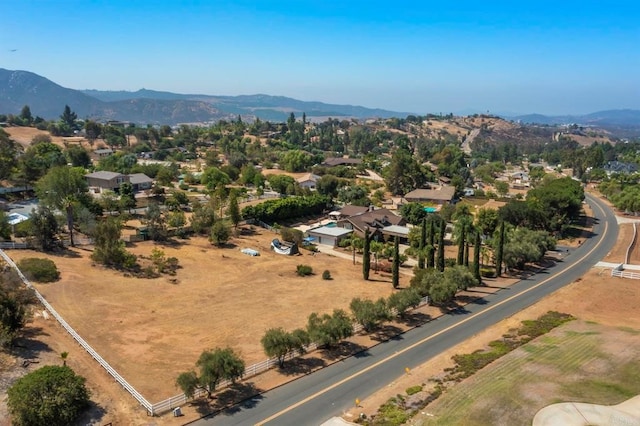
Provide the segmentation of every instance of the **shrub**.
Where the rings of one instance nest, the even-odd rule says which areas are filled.
[[[304,265],[300,264],[302,265],[297,265],[297,271],[296,271],[299,276],[305,276],[312,275],[313,271],[311,266],[307,265]]]
[[[329,270],[324,270],[322,274],[322,279],[325,280],[330,280],[332,279],[331,274]]]
[[[48,259],[38,258],[24,258],[18,264],[19,268],[29,280],[40,282],[53,282],[59,279],[60,275],[54,262]]]
[[[285,241],[295,243],[299,245],[302,245],[304,235],[302,231],[295,229],[284,227],[282,227],[280,231],[281,238]]]
[[[7,403],[12,416],[13,425],[65,425],[72,424],[89,404],[89,392],[86,387],[84,378],[75,374],[68,366],[45,366],[26,375],[16,381],[8,391],[8,399]]]
[[[423,387],[420,385],[415,385],[417,386],[413,386],[406,389],[406,393],[410,396],[422,391]]]

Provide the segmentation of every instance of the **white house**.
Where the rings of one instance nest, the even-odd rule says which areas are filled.
[[[320,176],[316,175],[312,173],[306,173],[306,174],[296,179],[297,182],[301,187],[310,189],[315,190],[317,181],[320,179]]]

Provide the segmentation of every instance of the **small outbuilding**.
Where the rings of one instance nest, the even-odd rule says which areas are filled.
[[[324,226],[312,229],[307,231],[307,236],[315,238],[318,244],[328,245],[334,247],[338,246],[340,241],[348,237],[353,231],[352,229],[348,229],[334,226]]]

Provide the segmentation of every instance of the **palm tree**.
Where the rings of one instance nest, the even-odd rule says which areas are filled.
[[[60,356],[63,362],[63,366],[66,366],[66,361],[68,357],[69,353],[65,351],[60,353]]]

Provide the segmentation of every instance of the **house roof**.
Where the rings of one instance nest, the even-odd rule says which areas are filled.
[[[388,209],[383,208],[378,210],[369,211],[356,215],[348,217],[339,222],[349,222],[362,233],[367,227],[370,228],[381,229],[388,226],[396,225],[401,226],[407,222],[403,217],[398,216]]]
[[[381,232],[393,235],[396,235],[407,238],[409,234],[409,228],[402,226],[395,225],[391,225],[383,228]]]
[[[348,217],[361,214],[364,213],[370,209],[368,207],[351,205],[346,205],[339,211],[340,215]]]
[[[443,186],[436,189],[417,189],[405,194],[405,199],[410,200],[410,199],[423,200],[452,201],[456,189],[452,186]]]
[[[325,236],[339,237],[342,236],[347,235],[353,232],[353,230],[339,227],[322,226],[317,228],[311,229],[307,231],[307,234],[311,234]]]
[[[102,154],[113,153],[114,151],[110,148],[101,148],[103,149],[98,149],[94,150],[94,153],[98,154]]]
[[[85,177],[106,180],[111,180],[118,177],[123,176],[121,173],[119,173],[108,171],[99,171],[91,173],[85,175]]]
[[[130,182],[132,184],[152,183],[153,179],[147,176],[146,174],[142,173],[136,173],[134,174],[129,174]]]
[[[302,176],[296,179],[297,182],[300,183],[311,181],[312,182],[318,182],[316,181],[321,177],[312,173],[307,173]]]
[[[331,167],[341,165],[351,165],[363,163],[361,159],[349,158],[335,157],[331,157],[333,158],[328,158],[321,164],[323,165]]]

